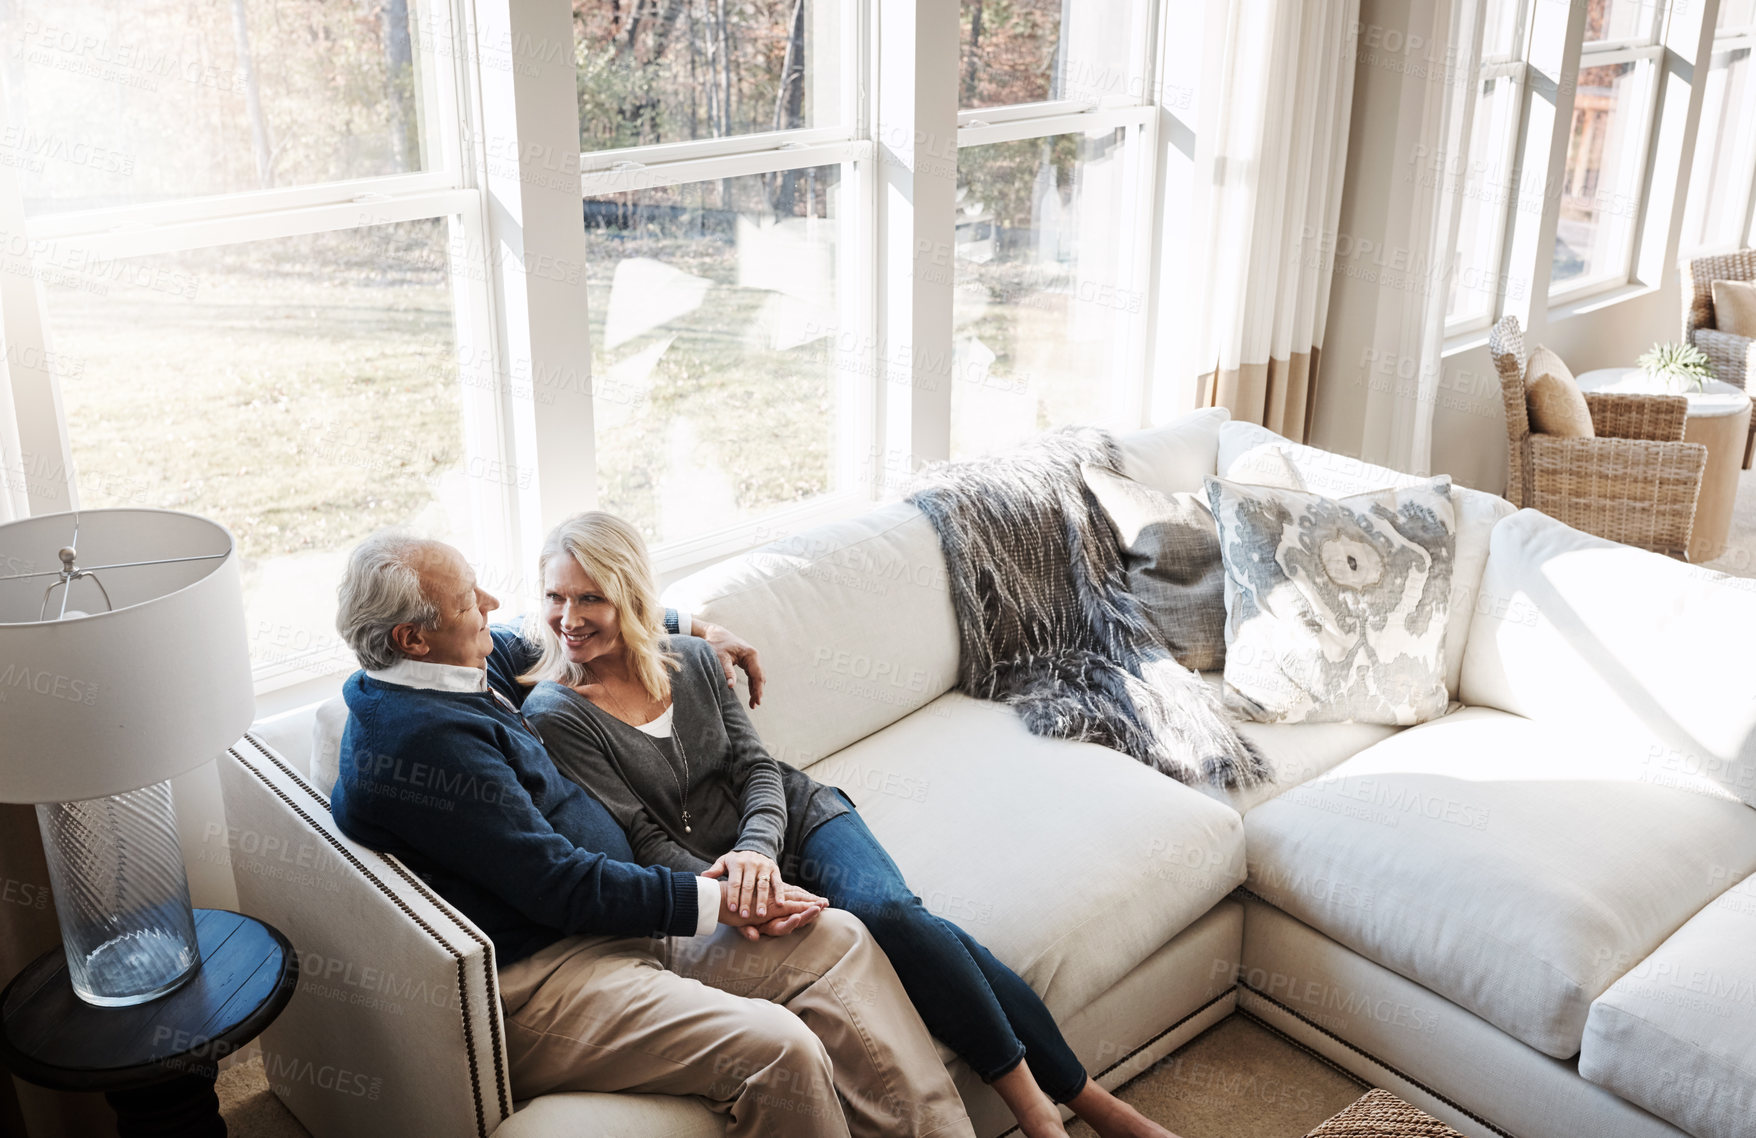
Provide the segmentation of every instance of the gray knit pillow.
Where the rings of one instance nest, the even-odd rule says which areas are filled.
[[[1223,669],[1225,658],[1224,572],[1216,523],[1201,493],[1179,493],[1167,496],[1150,487],[1096,465],[1083,464],[1084,479],[1118,533],[1130,590],[1143,607],[1148,620],[1165,638],[1176,660],[1186,668],[1201,671]]]

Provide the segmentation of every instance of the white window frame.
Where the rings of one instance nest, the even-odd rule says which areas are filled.
[[[1521,137],[1528,121],[1526,107],[1530,84],[1530,66],[1526,57],[1531,15],[1531,0],[1518,0],[1512,19],[1513,35],[1510,51],[1505,55],[1482,56],[1475,83],[1471,88],[1469,113],[1472,132],[1480,84],[1491,79],[1508,78],[1514,121],[1494,167],[1509,178],[1513,172]],[[1493,268],[1495,282],[1505,282],[1504,265],[1509,246],[1510,213],[1517,208],[1521,185],[1513,184],[1505,187],[1505,199],[1489,232],[1489,254],[1482,262]],[[1465,315],[1446,322],[1443,333],[1447,339],[1487,329],[1500,317],[1504,288],[1497,288],[1483,314]],[[1468,162],[1467,135],[1462,161]],[[1518,182],[1522,183],[1525,175],[1521,170]]]
[[[1652,139],[1659,102],[1659,86],[1663,81],[1662,64],[1664,49],[1657,41],[1658,27],[1656,21],[1647,41],[1621,41],[1583,44],[1577,71],[1632,62],[1645,69],[1643,100],[1638,108],[1628,108],[1638,115],[1633,133],[1638,145],[1632,158],[1641,188],[1628,228],[1628,238],[1612,266],[1556,286],[1552,278],[1547,300],[1551,307],[1575,304],[1582,298],[1629,286],[1640,241],[1638,218],[1646,206],[1651,172],[1648,168],[1652,152]],[[1558,189],[1554,196],[1554,208],[1559,212],[1561,195]],[[1658,16],[1662,17],[1668,7],[1660,1]],[[1562,161],[1563,179],[1566,159]]]
[[[1742,202],[1735,211],[1742,219],[1730,242],[1706,242],[1683,248],[1680,255],[1689,258],[1734,251],[1756,242],[1756,168],[1756,144],[1748,148],[1743,168],[1733,184],[1742,188]],[[1740,50],[1751,52],[1747,66],[1756,68],[1756,25],[1716,31],[1711,51],[1708,70],[1722,56]],[[1747,123],[1756,122],[1756,74],[1747,82],[1742,105],[1722,107],[1722,115],[1736,122]],[[1693,216],[1693,204],[1698,187],[1692,184],[1688,201],[1685,205],[1685,225]],[[1697,128],[1696,147],[1700,145],[1709,124],[1702,122]]]

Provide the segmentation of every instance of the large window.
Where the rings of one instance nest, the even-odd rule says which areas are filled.
[[[1450,334],[1486,327],[1497,315],[1508,277],[1501,271],[1508,210],[1541,202],[1541,191],[1526,197],[1515,159],[1529,71],[1524,59],[1527,0],[1487,0],[1481,62],[1474,98],[1467,151],[1464,155],[1438,155],[1436,160],[1418,164],[1416,175],[1461,187],[1457,244],[1448,294],[1446,325]]]
[[[1756,86],[1752,78],[1752,54],[1756,47],[1756,0],[1721,0],[1711,61],[1704,92],[1680,247],[1684,255],[1736,249],[1756,239],[1752,233],[1751,208],[1756,169]]]
[[[46,335],[52,344],[79,507],[167,507],[210,516],[234,532],[241,555],[253,658],[260,682],[280,683],[353,667],[333,628],[334,589],[346,551],[370,531],[392,526],[454,541],[473,555],[496,543],[501,483],[527,476],[500,460],[491,420],[460,382],[460,328],[481,323],[479,290],[489,272],[460,155],[455,55],[443,50],[450,10],[418,0],[349,5],[242,0],[224,4],[17,0],[2,10],[0,67],[10,112],[4,144],[30,230]]]
[[[380,176],[425,169],[420,118],[425,104],[421,56],[414,49],[422,13],[418,0],[390,0],[380,4],[279,4],[261,0],[195,4],[157,0],[120,4],[104,0],[18,0],[8,6],[1,64],[12,100],[23,197],[31,214]]]
[[[512,0],[140,0],[11,0],[0,5],[0,228],[27,232],[4,268],[39,279],[41,301],[0,315],[40,333],[50,350],[26,380],[60,404],[19,430],[31,509],[137,505],[197,511],[230,527],[240,545],[259,690],[301,683],[299,699],[354,665],[333,631],[334,588],[347,551],[366,534],[389,526],[455,542],[514,611],[531,593],[523,566],[545,528],[590,501],[630,518],[648,537],[661,576],[670,576],[897,493],[926,458],[986,454],[1063,423],[1135,427],[1144,419],[1159,106],[1155,0],[969,0],[915,9],[936,37],[916,44],[879,21],[879,0],[570,0],[564,8]],[[915,54],[938,49],[945,66],[924,71]]]
[[[865,385],[839,363],[843,255],[850,245],[842,203],[841,166],[835,165],[718,179],[586,199],[599,504],[630,519],[661,545],[748,520],[774,509],[846,488],[837,463],[852,453],[852,410]]]
[[[1144,5],[1123,0],[1082,5],[963,0],[954,297],[954,374],[949,449],[954,458],[1000,449],[1047,427],[1079,422],[1134,426],[1142,414],[1146,256],[1150,217],[1146,194],[1152,159],[1150,114],[1138,76],[1146,73]]]
[[[869,145],[853,115],[863,64],[860,6],[843,0],[749,0],[736,4],[689,0],[661,7],[578,2],[574,3],[592,348],[594,440],[600,505],[634,520],[654,546],[661,570],[754,541],[777,511],[827,507],[861,493],[853,470],[869,443],[872,381],[848,347],[868,342],[873,318],[863,275],[872,272]]]
[[[1589,0],[1566,156],[1559,194],[1559,212],[1551,270],[1550,296],[1559,297],[1628,282],[1655,107],[1660,25],[1666,5],[1648,0]]]

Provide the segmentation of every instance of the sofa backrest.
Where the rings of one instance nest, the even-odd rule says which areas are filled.
[[[1563,724],[1600,747],[1639,748],[1653,782],[1666,785],[1713,784],[1756,806],[1756,667],[1750,659],[1756,640],[1756,581],[1731,577],[1580,532],[1535,510],[1524,509],[1495,527],[1462,673],[1463,702]]]
[[[1289,487],[1336,498],[1385,488],[1402,488],[1425,483],[1429,477],[1404,473],[1325,450],[1294,443],[1256,424],[1229,422],[1220,429],[1217,462],[1218,476],[1273,485],[1297,482]],[[1457,521],[1451,605],[1444,647],[1447,689],[1453,698],[1458,698],[1462,668],[1483,572],[1488,558],[1490,533],[1499,521],[1517,509],[1505,498],[1453,484],[1452,495]],[[1276,461],[1270,464],[1262,460],[1272,453]]]
[[[897,502],[850,519],[817,527],[728,560],[676,582],[664,592],[665,602],[729,629],[758,648],[767,682],[762,704],[751,712],[752,720],[774,757],[803,768],[924,706],[954,686],[959,655],[957,630],[942,553],[934,530],[919,509]]]

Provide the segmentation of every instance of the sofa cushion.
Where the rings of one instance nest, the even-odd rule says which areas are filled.
[[[1325,450],[1294,443],[1256,424],[1229,422],[1220,428],[1217,472],[1219,477],[1304,490],[1336,498],[1383,488],[1417,486],[1427,481],[1427,477],[1403,473]],[[1456,698],[1480,580],[1488,554],[1490,533],[1499,520],[1517,509],[1501,497],[1454,484],[1451,493],[1456,516],[1456,547],[1452,581],[1453,596],[1445,637],[1446,684],[1449,693]],[[1279,461],[1267,461],[1259,448],[1279,450],[1292,472],[1283,482],[1272,474],[1284,465]]]
[[[811,776],[845,789],[928,908],[960,925],[1034,986],[1057,1017],[1079,1011],[1208,910],[1244,879],[1241,819],[1231,809],[1116,752],[1099,746],[1033,736],[1010,708],[952,693],[810,768]]]
[[[1756,806],[1756,703],[1751,654],[1756,638],[1756,584],[1582,533],[1534,510],[1524,510],[1495,528],[1462,674],[1461,697],[1465,703],[1491,707],[1560,725],[1642,754],[1650,781],[1667,782],[1701,773]]]
[[[1215,473],[1221,429],[1229,420],[1229,411],[1221,406],[1191,412],[1157,427],[1121,433],[1116,436],[1124,455],[1124,470],[1127,476],[1166,495],[1200,491],[1204,477]]]
[[[1197,789],[1243,814],[1332,769],[1345,760],[1401,730],[1391,725],[1356,723],[1316,723],[1272,724],[1241,722],[1236,725],[1241,736],[1256,747],[1267,759],[1271,773],[1267,779],[1245,786],[1222,788],[1203,783]]]
[[[730,629],[759,649],[766,678],[765,698],[750,716],[773,756],[801,768],[893,722],[949,690],[956,678],[958,639],[943,556],[934,530],[919,509],[897,502],[847,520],[811,529],[693,574],[664,590],[665,602]]]
[[[1576,732],[1485,708],[1467,708],[1390,737],[1244,816],[1252,890],[1335,940],[1450,999],[1545,1054],[1564,1059],[1578,1052],[1590,1003],[1725,887],[1725,874],[1745,875],[1756,868],[1756,813],[1701,778],[1670,786],[1645,781],[1642,755],[1593,746]]]
[[[1750,876],[1716,899],[1624,976],[1591,1006],[1580,1058],[1580,1074],[1701,1138],[1756,1138],[1756,878]]]

